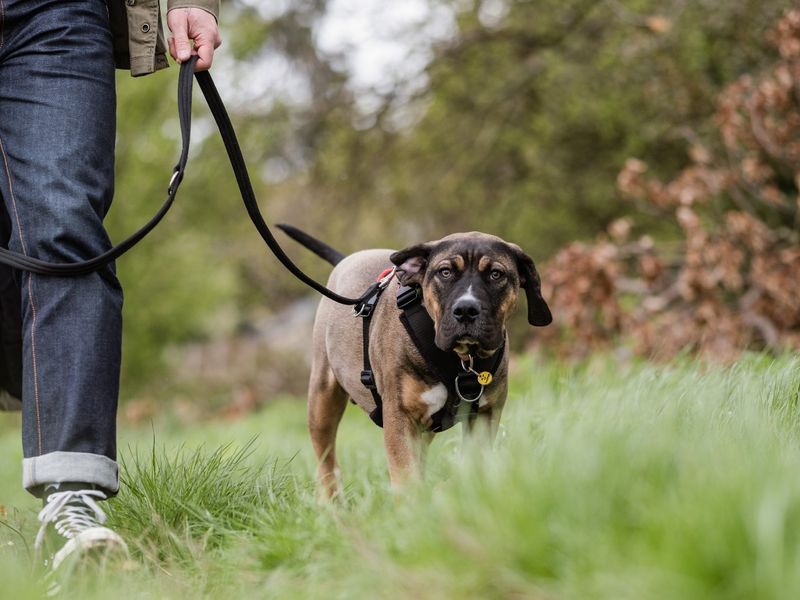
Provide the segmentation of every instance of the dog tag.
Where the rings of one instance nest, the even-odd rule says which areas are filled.
[[[478,382],[482,385],[487,385],[491,383],[493,378],[490,372],[485,371],[478,374]]]

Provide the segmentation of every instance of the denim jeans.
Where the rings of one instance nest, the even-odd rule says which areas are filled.
[[[113,196],[115,128],[115,97],[112,43],[105,0],[1,0],[0,5],[0,193],[11,229],[7,247],[30,256],[54,262],[76,261],[92,257],[111,247],[102,222]],[[116,415],[121,351],[122,291],[112,265],[100,272],[77,278],[48,277],[19,272],[13,274],[21,291],[22,337],[23,485],[34,494],[41,494],[46,484],[63,482],[86,483],[114,494],[119,486],[116,460]]]

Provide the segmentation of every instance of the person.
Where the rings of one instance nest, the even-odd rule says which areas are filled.
[[[11,250],[52,262],[74,262],[94,257],[111,247],[102,222],[113,198],[115,130],[115,66],[129,69],[134,77],[168,66],[159,0],[0,0],[0,193],[5,209],[0,216],[0,242]],[[1,361],[0,386],[22,398],[23,484],[26,489],[43,500],[37,548],[50,544],[43,554],[54,568],[68,556],[87,548],[126,549],[121,537],[103,524],[106,518],[98,502],[114,495],[119,487],[116,453],[116,415],[120,365],[122,291],[113,264],[99,271],[82,277],[47,277],[3,268],[0,274]],[[168,0],[169,52],[179,63],[197,53],[197,69],[208,69],[221,40],[217,24],[219,0]]]

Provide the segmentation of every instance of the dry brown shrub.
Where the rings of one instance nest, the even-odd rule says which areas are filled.
[[[729,361],[745,349],[800,350],[800,160],[800,8],[788,12],[769,35],[779,58],[772,69],[758,77],[744,75],[726,89],[719,99],[716,119],[721,141],[716,155],[707,146],[695,143],[689,150],[691,164],[667,184],[648,176],[648,165],[639,159],[629,159],[617,179],[622,194],[656,212],[673,224],[679,235],[674,242],[655,243],[648,235],[632,239],[637,225],[630,219],[617,220],[592,244],[573,243],[560,251],[543,269],[544,291],[555,313],[556,325],[538,336],[539,341],[563,356],[581,357],[596,349],[625,348],[638,355],[665,359],[685,351],[718,360]]]

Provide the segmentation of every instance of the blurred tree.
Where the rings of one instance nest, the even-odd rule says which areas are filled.
[[[687,165],[686,140],[709,129],[717,93],[741,73],[758,71],[771,57],[762,33],[791,2],[775,0],[742,0],[727,3],[679,0],[426,0],[432,8],[451,11],[457,27],[450,39],[435,45],[431,60],[417,76],[371,92],[367,103],[350,87],[343,57],[320,50],[316,35],[330,8],[325,0],[295,0],[273,4],[251,0],[227,1],[222,20],[225,42],[212,71],[233,119],[267,220],[292,222],[347,252],[370,246],[398,247],[459,230],[480,229],[513,239],[540,260],[571,239],[588,237],[633,207],[622,201],[615,188],[615,177],[627,158],[635,155],[648,163],[653,174],[667,181]],[[170,346],[239,328],[257,311],[275,307],[305,292],[269,255],[245,216],[220,142],[202,102],[197,101],[190,168],[172,213],[153,235],[119,263],[120,276],[126,288],[125,390],[163,369]],[[116,240],[150,216],[162,199],[179,147],[174,95],[177,68],[142,79],[118,78],[118,187],[108,224]],[[288,244],[302,266],[322,280],[330,266]],[[419,31],[408,31],[408,40],[419,40]]]
[[[590,236],[628,209],[615,192],[615,176],[629,155],[644,157],[660,175],[672,175],[686,164],[686,132],[707,130],[719,90],[745,70],[757,69],[771,56],[762,33],[791,2],[744,0],[735,3],[637,0],[567,0],[517,1],[485,0],[481,2],[451,2],[459,10],[458,33],[451,42],[439,47],[426,72],[429,83],[413,101],[399,104],[390,92],[375,113],[375,124],[366,131],[345,131],[341,122],[332,122],[313,167],[313,182],[318,188],[338,190],[338,202],[359,198],[359,223],[372,208],[383,215],[393,238],[405,243],[457,230],[484,229],[512,238],[542,257],[572,239]],[[417,115],[413,126],[397,128],[398,114]]]

